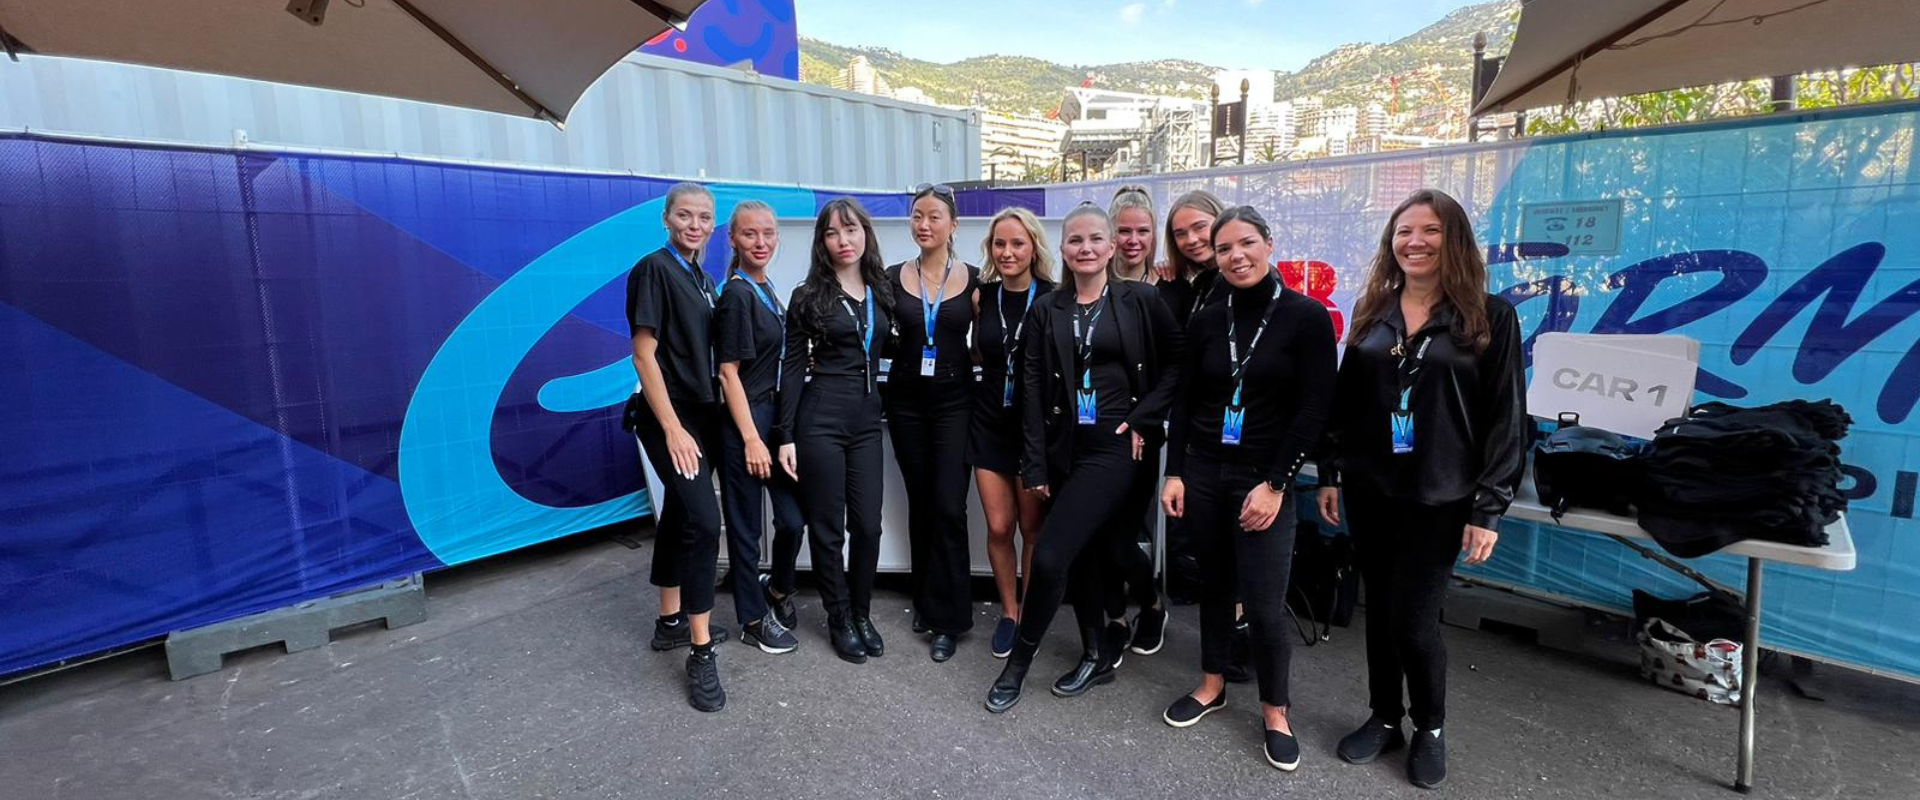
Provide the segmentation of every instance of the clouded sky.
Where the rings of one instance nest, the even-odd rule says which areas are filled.
[[[1025,55],[1071,65],[1089,65],[1180,57],[1227,68],[1295,69],[1340,44],[1363,41],[1388,42],[1421,29],[1473,0],[992,0],[965,2],[875,2],[871,0],[798,0],[800,34],[837,44],[887,47],[912,57],[944,63],[987,54]]]

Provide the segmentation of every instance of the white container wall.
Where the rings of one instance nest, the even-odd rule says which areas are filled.
[[[564,132],[544,122],[432,104],[196,73],[94,61],[26,56],[18,63],[0,62],[0,128],[129,140],[232,147],[240,136],[261,147],[360,151],[456,160],[852,189],[901,189],[921,182],[962,181],[979,174],[979,120],[976,113],[844,92],[753,73],[631,53],[588,90],[572,113]]]

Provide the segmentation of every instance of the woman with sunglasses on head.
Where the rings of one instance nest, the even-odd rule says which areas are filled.
[[[953,190],[945,185],[923,185],[911,201],[909,222],[919,255],[886,271],[898,316],[900,358],[893,358],[886,394],[887,426],[907,495],[914,609],[917,622],[931,633],[930,657],[941,663],[953,657],[958,638],[972,627],[967,500],[970,475],[966,462],[966,443],[971,424],[972,357],[968,341],[973,322],[972,292],[978,282],[978,269],[961,261],[953,251],[953,235],[959,224]],[[869,655],[881,655],[878,637],[868,642]]]
[[[1238,596],[1246,606],[1264,721],[1266,758],[1270,765],[1289,772],[1298,766],[1299,749],[1287,716],[1289,652],[1286,595],[1296,526],[1290,497],[1293,480],[1321,431],[1332,392],[1336,355],[1331,319],[1319,303],[1285,287],[1271,268],[1272,236],[1266,221],[1250,206],[1227,209],[1214,223],[1212,239],[1226,294],[1224,302],[1201,309],[1188,322],[1182,385],[1172,411],[1166,484],[1161,499],[1168,516],[1185,518],[1203,573],[1201,686],[1173,703],[1162,717],[1167,724],[1184,729],[1226,703],[1225,673]]]
[[[1022,394],[1018,383],[1022,340],[1032,309],[1054,290],[1048,245],[1038,218],[1024,208],[1003,209],[991,220],[983,247],[990,269],[976,293],[976,350],[981,369],[974,405],[968,453],[988,531],[987,553],[1003,611],[990,644],[995,658],[1010,656],[1021,613],[1019,579],[1031,575],[1031,563],[1043,517],[1043,501],[1025,490],[1018,473],[1023,444],[1020,435]],[[1017,554],[1013,542],[1016,528],[1022,537]]]
[[[1103,574],[1121,548],[1132,547],[1139,517],[1125,512],[1125,495],[1136,486],[1148,440],[1163,435],[1165,415],[1178,382],[1180,334],[1169,311],[1147,285],[1112,279],[1113,226],[1104,209],[1084,203],[1066,215],[1060,251],[1071,281],[1037,303],[1024,336],[1023,391],[1024,482],[1031,492],[1052,501],[1034,556],[1032,577],[1009,662],[991,688],[985,704],[990,712],[1004,712],[1018,702],[1034,654],[1071,584],[1084,652],[1080,664],[1053,684],[1054,694],[1074,697],[1111,680],[1123,641],[1104,632]]]
[[[871,619],[872,590],[879,557],[883,472],[881,400],[877,390],[879,362],[893,323],[894,309],[871,218],[855,199],[841,198],[826,203],[816,220],[807,279],[791,295],[778,402],[780,420],[775,432],[781,467],[800,487],[811,561],[828,621],[830,643],[838,657],[851,663],[864,663],[869,655],[868,642],[881,643]]]
[[[1168,613],[1156,585],[1152,557],[1137,545],[1122,551],[1105,592],[1109,627],[1115,635],[1124,636],[1133,652],[1148,656],[1161,650]],[[1152,284],[1159,282],[1153,268],[1156,251],[1155,208],[1144,187],[1131,185],[1120,187],[1107,208],[1115,227],[1115,276],[1123,280]],[[1154,468],[1141,471],[1141,483],[1127,496],[1142,521],[1136,540],[1151,543],[1157,512],[1154,501],[1158,494],[1160,449],[1153,445],[1141,460]],[[1129,601],[1140,609],[1130,627],[1124,617]]]
[[[789,629],[796,623],[793,600],[796,564],[804,524],[793,480],[775,466],[767,441],[771,438],[785,335],[786,310],[766,272],[778,246],[779,228],[770,205],[750,200],[736,204],[728,224],[733,257],[715,312],[715,336],[720,382],[732,425],[722,425],[724,452],[720,470],[732,593],[743,640],[770,654],[790,653],[799,644]],[[765,520],[763,497],[771,501],[774,529],[772,574],[762,577],[758,571]]]
[[[1529,428],[1520,332],[1514,307],[1487,292],[1487,269],[1466,212],[1453,198],[1430,188],[1410,195],[1388,219],[1355,311],[1319,463],[1319,512],[1335,525],[1345,508],[1366,595],[1366,639],[1370,718],[1338,744],[1341,759],[1364,764],[1407,743],[1400,721],[1410,715],[1415,730],[1405,766],[1410,783],[1436,789],[1447,777],[1443,731],[1446,655],[1439,622],[1444,593],[1456,559],[1464,553],[1468,564],[1484,563],[1494,551],[1499,523],[1520,483]]]
[[[711,333],[715,297],[713,282],[702,267],[704,251],[714,226],[715,203],[711,192],[696,183],[679,183],[668,189],[663,217],[670,238],[667,245],[641,259],[628,274],[627,311],[632,334],[633,360],[642,388],[627,406],[643,451],[663,485],[650,580],[660,591],[660,614],[650,646],[657,652],[691,646],[686,665],[690,705],[703,712],[720,711],[725,705],[714,644],[725,640],[725,629],[709,623],[714,600],[721,516],[713,491],[713,459],[721,453],[721,416]]]

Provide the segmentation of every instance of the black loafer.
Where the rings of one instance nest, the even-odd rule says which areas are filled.
[[[1266,759],[1270,765],[1283,771],[1292,772],[1300,765],[1300,750],[1297,739],[1290,734],[1269,729],[1265,731],[1265,743],[1264,748]]]
[[[954,636],[947,634],[935,634],[932,638],[930,648],[931,659],[935,662],[945,662],[952,658],[955,653],[957,642]]]
[[[1183,695],[1171,705],[1163,714],[1163,721],[1171,727],[1184,728],[1194,725],[1208,714],[1225,706],[1226,702],[1226,693],[1224,688],[1213,702],[1203,704],[1196,700],[1191,694]]]

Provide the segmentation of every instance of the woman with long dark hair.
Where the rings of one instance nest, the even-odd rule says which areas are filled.
[[[773,655],[792,651],[799,644],[789,629],[797,622],[791,596],[795,590],[796,563],[804,525],[793,479],[775,468],[767,442],[771,439],[787,314],[766,271],[778,247],[779,228],[770,205],[750,199],[736,204],[728,223],[733,259],[715,311],[715,338],[721,386],[732,425],[722,425],[724,451],[720,471],[732,593],[743,640]],[[757,570],[765,524],[764,501],[771,501],[774,529],[772,573],[762,577]]]
[[[1236,596],[1243,600],[1251,623],[1252,650],[1264,720],[1266,758],[1270,765],[1289,772],[1298,766],[1300,751],[1287,715],[1289,652],[1286,597],[1295,529],[1291,485],[1324,424],[1335,372],[1335,340],[1330,317],[1319,303],[1285,287],[1271,268],[1272,236],[1266,221],[1250,206],[1227,209],[1214,223],[1212,242],[1228,297],[1220,304],[1203,308],[1189,320],[1181,386],[1172,415],[1163,505],[1169,516],[1186,518],[1188,534],[1197,546],[1205,587],[1201,611],[1201,687],[1175,701],[1162,717],[1171,726],[1185,728],[1226,703],[1225,681]]]
[[[972,292],[978,281],[978,269],[961,261],[953,251],[953,235],[959,222],[952,188],[942,185],[921,186],[911,201],[909,223],[919,254],[914,259],[887,268],[888,284],[898,316],[900,358],[893,359],[885,395],[888,431],[907,495],[915,619],[931,634],[930,657],[942,663],[954,656],[958,638],[972,627],[967,502],[969,478],[965,455],[971,420],[972,361],[968,341],[973,322]],[[880,655],[877,640],[869,643],[869,655]]]
[[[1409,714],[1415,727],[1406,768],[1411,784],[1436,789],[1447,776],[1443,730],[1446,656],[1439,623],[1443,597],[1455,559],[1464,554],[1469,565],[1488,560],[1498,539],[1496,530],[1520,483],[1527,436],[1521,337],[1514,307],[1487,292],[1486,266],[1466,212],[1452,197],[1432,189],[1417,191],[1395,209],[1383,231],[1355,312],[1319,464],[1318,511],[1336,525],[1344,506],[1366,592],[1369,719],[1338,744],[1341,759],[1362,764],[1406,744],[1400,721]]]
[[[981,370],[975,398],[968,454],[988,531],[987,551],[1002,609],[991,643],[992,654],[999,659],[1010,656],[1020,617],[1020,579],[1031,574],[1031,562],[1044,515],[1041,498],[1024,490],[1019,479],[1021,404],[1018,367],[1022,359],[1022,340],[1032,308],[1054,289],[1048,245],[1038,218],[1024,208],[1010,207],[993,216],[983,248],[990,270],[976,293],[976,350]],[[1016,529],[1022,538],[1017,554],[1014,545]]]
[[[660,591],[660,613],[650,645],[656,652],[691,646],[686,666],[690,705],[703,712],[720,711],[726,703],[713,644],[725,640],[725,629],[711,624],[721,518],[713,490],[713,457],[721,452],[720,428],[721,418],[711,331],[715,296],[713,281],[703,268],[705,247],[714,227],[715,205],[712,194],[699,184],[679,183],[668,189],[663,220],[669,235],[668,244],[642,258],[628,274],[627,309],[633,345],[633,360],[642,389],[628,406],[643,452],[663,484],[652,565],[649,579]]]
[[[1081,663],[1054,683],[1055,695],[1075,697],[1111,680],[1125,641],[1104,631],[1103,575],[1121,547],[1132,547],[1139,517],[1125,512],[1124,495],[1135,487],[1149,438],[1164,436],[1164,419],[1178,381],[1180,334],[1168,309],[1147,285],[1112,279],[1113,226],[1100,207],[1084,204],[1069,212],[1063,223],[1061,254],[1071,279],[1035,306],[1024,339],[1023,478],[1030,491],[1052,502],[1034,557],[1033,572],[1008,665],[987,693],[987,710],[999,714],[1018,702],[1034,653],[1072,583],[1083,648]]]
[[[872,651],[884,646],[871,618],[872,589],[879,558],[883,472],[881,402],[877,389],[880,358],[893,324],[894,307],[871,218],[857,201],[842,197],[823,206],[816,220],[807,279],[792,294],[779,398],[779,460],[783,471],[799,482],[813,568],[828,618],[830,642],[837,656],[851,663],[864,663]]]

